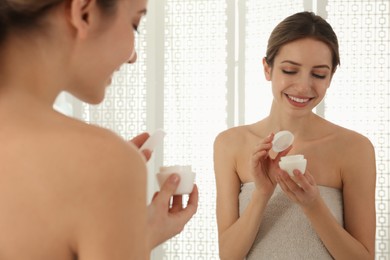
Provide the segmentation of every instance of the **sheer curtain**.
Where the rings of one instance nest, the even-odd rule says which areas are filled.
[[[375,146],[377,159],[377,226],[376,259],[390,259],[389,246],[390,137],[390,93],[389,0],[348,0],[344,1],[248,0],[159,0],[148,2],[148,16],[143,21],[137,41],[138,62],[133,65],[124,65],[114,78],[112,85],[108,88],[106,100],[99,106],[91,106],[80,102],[67,95],[60,96],[55,108],[92,124],[96,124],[109,128],[128,139],[144,131],[152,131],[157,128],[164,128],[167,133],[164,145],[158,148],[149,163],[149,198],[157,188],[154,174],[160,165],[189,164],[197,174],[197,182],[200,192],[200,203],[198,212],[181,234],[154,250],[152,259],[219,259],[215,213],[215,188],[212,157],[212,147],[215,136],[221,131],[236,125],[255,122],[268,114],[272,97],[269,83],[264,80],[261,59],[264,55],[268,37],[272,29],[280,20],[293,13],[304,10],[313,10],[322,15],[332,24],[339,37],[342,66],[338,70],[323,104],[316,112],[334,122],[357,131],[369,137]]]

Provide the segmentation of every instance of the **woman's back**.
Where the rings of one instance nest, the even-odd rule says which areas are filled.
[[[1,144],[0,153],[0,225],[0,259],[74,259],[77,252],[82,251],[97,260],[97,255],[108,256],[117,249],[126,247],[128,252],[134,243],[134,234],[141,236],[140,230],[145,227],[147,221],[130,213],[132,209],[145,209],[146,201],[140,194],[145,194],[145,169],[143,161],[138,152],[110,131],[87,125],[59,114],[54,111],[47,111],[33,106],[29,109],[26,104],[13,104],[5,100],[6,95],[0,98],[0,140]],[[105,241],[109,235],[115,234],[116,241]],[[134,221],[122,221],[124,216]]]

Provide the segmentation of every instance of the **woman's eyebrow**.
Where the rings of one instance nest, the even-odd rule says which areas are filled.
[[[285,60],[280,63],[289,63],[293,65],[302,66],[302,64],[289,60]]]
[[[330,67],[327,65],[317,65],[312,68],[322,68],[329,69],[330,71]]]
[[[289,63],[293,65],[300,66],[302,66],[302,64],[289,60],[285,60],[280,63]],[[328,65],[324,64],[322,65],[317,65],[312,67],[315,68],[325,68],[330,70],[330,67]]]

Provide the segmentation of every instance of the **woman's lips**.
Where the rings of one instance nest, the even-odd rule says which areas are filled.
[[[310,101],[313,98],[308,98],[298,97],[287,94],[285,94],[290,103],[294,105],[295,106],[303,107],[307,105]]]

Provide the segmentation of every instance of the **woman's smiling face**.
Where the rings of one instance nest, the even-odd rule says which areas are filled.
[[[95,1],[87,2],[91,4],[90,10],[91,24],[87,35],[84,39],[80,39],[78,53],[74,54],[75,58],[73,62],[74,73],[76,82],[72,82],[67,90],[69,92],[85,102],[93,104],[98,104],[104,99],[106,88],[110,85],[113,74],[123,64],[128,62],[133,63],[136,61],[135,39],[135,34],[142,17],[146,14],[147,0],[117,0],[115,8],[113,12],[108,14],[100,10]]]
[[[265,76],[267,80],[272,81],[272,85],[274,101],[282,110],[303,111],[310,112],[313,108],[319,104],[324,97],[331,81],[332,75],[332,54],[330,48],[323,42],[310,38],[304,38],[286,44],[280,48],[279,52],[276,56],[272,68],[264,61]]]

